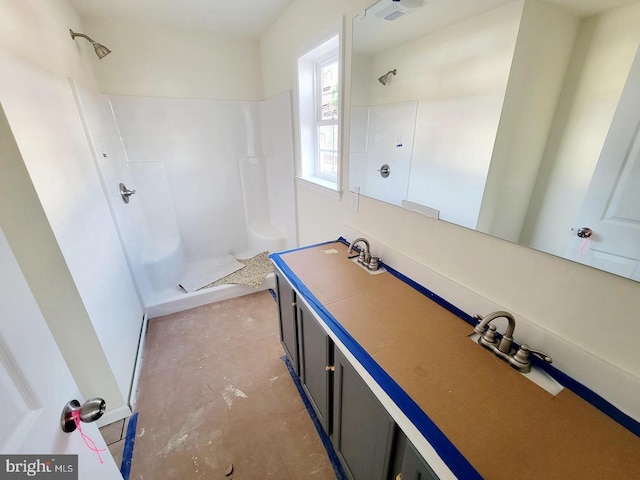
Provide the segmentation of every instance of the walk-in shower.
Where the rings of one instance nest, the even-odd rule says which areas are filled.
[[[140,297],[150,317],[161,315],[255,291],[254,287],[232,284],[188,293],[178,285],[189,275],[198,274],[230,255],[242,261],[266,251],[277,251],[296,246],[293,175],[293,149],[290,96],[286,93],[262,102],[250,102],[126,96],[101,96],[73,85],[104,188]],[[129,195],[125,204],[119,187],[121,183],[136,195]],[[268,275],[261,288],[270,288],[273,284],[273,275]]]

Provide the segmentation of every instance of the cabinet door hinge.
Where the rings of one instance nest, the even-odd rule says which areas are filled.
[[[325,369],[326,371],[330,371],[335,372],[335,366],[326,366]]]
[[[293,307],[294,307],[298,304],[296,302],[292,302],[291,305]]]

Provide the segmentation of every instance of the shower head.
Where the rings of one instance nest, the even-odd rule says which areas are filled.
[[[392,69],[394,70],[391,70],[385,74],[379,77],[378,80],[383,86],[386,85],[388,81],[390,76],[393,75],[395,76],[397,73],[397,69]]]
[[[91,42],[95,50],[96,55],[101,59],[112,52],[108,48],[96,42],[86,35],[81,33],[75,33],[70,28],[71,39],[75,39],[76,36],[84,38]]]

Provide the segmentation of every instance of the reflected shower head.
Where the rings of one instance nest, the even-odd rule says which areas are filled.
[[[386,85],[389,79],[390,75],[394,75],[394,77],[397,73],[397,69],[392,69],[394,70],[391,70],[385,74],[379,77],[378,80],[383,86]]]
[[[112,52],[108,48],[96,42],[86,35],[81,33],[75,33],[70,28],[71,39],[75,39],[76,36],[84,38],[91,42],[94,47],[96,55],[101,59]]]

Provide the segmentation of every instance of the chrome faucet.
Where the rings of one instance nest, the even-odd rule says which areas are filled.
[[[545,353],[531,348],[524,344],[512,355],[513,336],[515,328],[515,318],[509,312],[503,311],[496,311],[483,317],[476,315],[480,322],[474,327],[474,331],[480,335],[477,342],[485,348],[491,351],[500,358],[506,361],[514,368],[521,372],[526,373],[531,370],[531,362],[529,358],[529,354],[535,354],[548,363],[552,363],[551,357]],[[491,323],[495,318],[506,318],[508,322],[507,329],[499,342],[496,333],[497,327]]]
[[[348,258],[352,253],[354,247],[360,242],[364,243],[364,249],[360,251],[358,261],[361,263],[368,264],[371,256],[370,251],[370,246],[368,241],[364,238],[358,238],[350,243],[347,253]]]
[[[347,253],[349,256],[352,252],[357,243],[362,242],[364,243],[365,247],[365,251],[370,254],[370,246],[368,241],[364,238],[360,237],[352,241],[349,246]]]
[[[364,248],[360,250],[357,261],[365,267],[370,270],[376,271],[379,269],[380,261],[379,257],[375,257],[371,255],[369,242],[364,238],[358,238],[350,243],[347,253],[347,257],[350,258],[354,257],[353,250],[356,245],[361,242],[364,244]]]
[[[487,315],[481,319],[481,322],[474,328],[475,332],[481,335],[479,342],[482,345],[486,347],[489,345],[494,347],[498,344],[497,348],[501,353],[509,354],[512,346],[515,327],[515,318],[509,312],[503,311],[497,311]],[[496,327],[493,325],[489,325],[493,320],[504,316],[508,321],[508,327],[499,344],[495,335]]]

